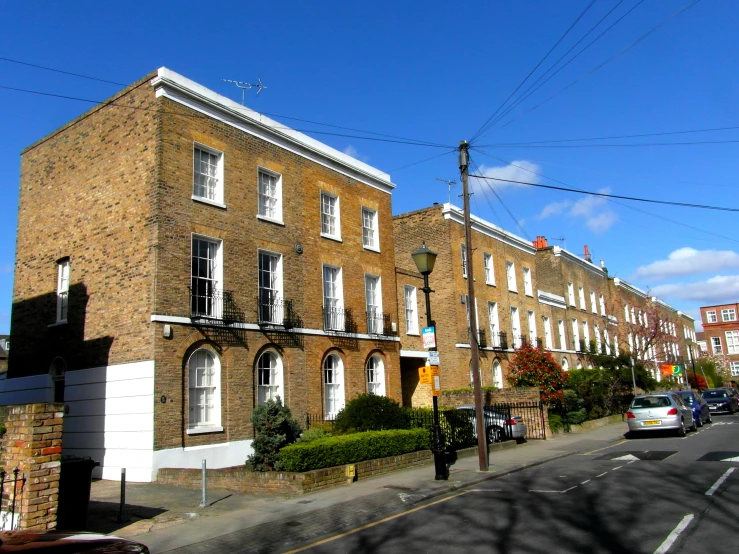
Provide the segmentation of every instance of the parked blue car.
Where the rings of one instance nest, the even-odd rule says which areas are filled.
[[[678,394],[686,405],[692,409],[695,422],[698,427],[702,427],[704,423],[712,423],[712,417],[707,403],[702,396],[692,391],[678,391]]]

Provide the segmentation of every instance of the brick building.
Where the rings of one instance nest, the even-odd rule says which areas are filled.
[[[373,392],[401,400],[397,322],[390,176],[252,111],[163,67],[23,151],[9,377],[0,388],[0,402],[6,404],[34,400],[63,400],[69,412],[64,420],[64,454],[88,455],[101,462],[102,477],[115,479],[126,466],[130,480],[151,480],[159,467],[199,467],[203,458],[211,468],[242,464],[251,450],[251,414],[255,404],[279,395],[299,419],[312,415],[329,418],[357,393]]]
[[[543,345],[565,370],[589,367],[589,352],[598,352],[609,355],[621,351],[630,352],[649,367],[655,377],[661,379],[660,366],[685,364],[695,339],[692,319],[621,279],[609,277],[605,264],[596,265],[557,246],[549,246],[543,236],[531,242],[472,216],[473,249],[472,253],[476,303],[475,315],[479,333],[481,382],[483,386],[507,387],[508,364],[516,349],[525,342]],[[469,387],[471,382],[467,292],[468,274],[462,210],[445,203],[393,217],[401,347],[400,353],[404,404],[409,405],[430,403],[426,387],[418,387],[418,367],[425,363],[426,353],[421,344],[419,328],[426,325],[425,303],[420,288],[424,285],[410,254],[424,242],[438,254],[434,270],[429,279],[433,293],[431,304],[436,327],[443,390]]]
[[[703,335],[708,355],[725,355],[728,359],[732,376],[739,376],[739,321],[738,317],[739,307],[738,303],[700,307],[700,311],[703,328]]]

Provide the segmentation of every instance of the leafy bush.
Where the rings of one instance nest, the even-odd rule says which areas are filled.
[[[560,415],[552,413],[548,414],[549,427],[552,432],[557,432],[563,429],[564,427],[563,421]]]
[[[353,399],[338,413],[334,423],[334,430],[341,432],[352,432],[375,431],[394,429],[408,429],[410,425],[408,418],[402,407],[395,401],[384,396],[365,394],[361,394]]]
[[[291,409],[282,405],[281,399],[277,397],[255,407],[250,420],[254,426],[256,436],[252,443],[254,454],[248,457],[245,465],[255,471],[266,471],[281,470],[283,466],[280,456],[280,449],[296,441],[301,434],[302,430],[296,420],[292,419]]]
[[[312,442],[316,440],[327,438],[332,436],[329,431],[321,427],[312,427],[311,429],[305,430],[297,441],[297,443],[305,443]]]
[[[567,413],[567,419],[569,424],[575,425],[582,424],[587,418],[586,410],[583,408],[576,411],[571,411]]]
[[[399,455],[431,448],[429,433],[424,429],[420,429],[402,430],[372,431],[331,437],[312,441],[307,443],[298,443],[284,447],[279,451],[284,471],[299,472],[336,466],[368,460]]]
[[[540,347],[535,348],[527,344],[517,349],[509,366],[509,373],[508,378],[513,387],[539,387],[541,401],[546,403],[561,402],[564,396],[563,390],[566,384],[568,375],[562,371],[561,366],[555,361],[550,352]]]

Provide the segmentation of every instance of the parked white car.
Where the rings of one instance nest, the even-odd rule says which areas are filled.
[[[688,429],[693,431],[697,428],[691,408],[685,404],[677,393],[657,393],[646,395],[639,395],[634,398],[626,415],[629,433],[662,430],[675,430],[679,436],[684,437]]]
[[[510,418],[506,415],[487,407],[483,407],[483,413],[487,439],[488,443],[494,443],[506,440],[514,439],[518,442],[524,442],[527,432],[527,427],[522,417],[518,416],[511,416]],[[475,421],[475,405],[463,405],[456,408],[459,410],[463,410],[467,412],[473,425],[475,439],[477,437],[477,431]]]

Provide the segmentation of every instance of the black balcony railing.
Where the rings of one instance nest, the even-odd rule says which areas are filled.
[[[516,335],[514,334],[512,338],[513,338],[513,348],[520,348],[526,345],[527,343],[527,336],[523,335]]]
[[[478,346],[481,348],[486,348],[488,345],[487,340],[486,333],[484,329],[478,329]]]
[[[295,327],[296,318],[293,312],[292,301],[272,295],[270,291],[265,291],[258,298],[258,321],[259,325],[266,326],[274,325],[283,327],[287,329]]]
[[[329,332],[356,334],[357,332],[357,327],[352,316],[352,310],[338,307],[328,307],[324,306],[323,311],[323,316],[324,330]]]
[[[578,352],[587,352],[586,345],[586,341],[583,339],[573,339],[573,349]]]
[[[499,349],[504,350],[508,349],[508,342],[506,332],[493,332],[491,336],[490,346],[494,349]]]
[[[385,331],[385,314],[376,310],[370,310],[366,312],[366,318],[367,334],[374,335],[383,335]]]
[[[194,319],[207,319],[225,321],[239,321],[243,319],[243,315],[237,308],[233,299],[233,293],[230,291],[220,290],[211,288],[208,281],[201,280],[198,282],[193,281],[194,286],[189,287],[190,293],[190,317]]]

